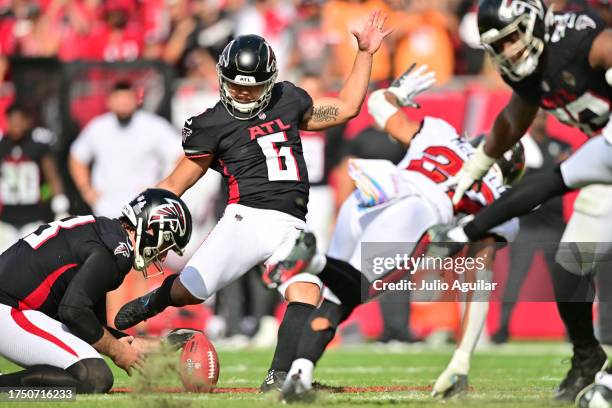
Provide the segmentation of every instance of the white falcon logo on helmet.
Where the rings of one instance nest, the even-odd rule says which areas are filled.
[[[186,233],[187,227],[186,223],[187,223],[185,214],[182,207],[178,201],[166,198],[165,200],[169,204],[163,204],[156,207],[151,213],[148,220],[148,225],[161,222],[169,224],[170,230],[182,236]]]

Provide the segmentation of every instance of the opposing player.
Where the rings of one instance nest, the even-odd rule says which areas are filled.
[[[498,157],[524,135],[540,106],[565,123],[578,128],[592,138],[557,168],[526,180],[478,215],[464,227],[441,226],[431,230],[432,241],[446,241],[441,250],[458,249],[462,242],[480,239],[491,228],[509,219],[523,214],[552,197],[593,184],[612,184],[612,125],[609,120],[612,77],[612,32],[591,11],[554,13],[539,0],[482,0],[478,12],[478,20],[481,42],[493,59],[504,80],[514,91],[508,104],[497,117],[487,140],[478,148],[477,152],[463,167],[457,178],[454,200],[460,199],[464,192],[483,176]],[[606,355],[593,334],[592,302],[562,302],[570,297],[580,278],[569,274],[565,269],[576,267],[576,262],[565,261],[555,273],[555,290],[558,308],[574,348],[571,368],[557,390],[555,398],[563,400],[573,400],[581,389],[593,381],[594,375],[606,361]],[[599,240],[610,242],[610,222],[587,223],[577,211],[570,221],[562,242],[577,242],[594,237]],[[589,206],[587,218],[596,217],[607,205],[593,205],[580,195],[577,201]],[[590,225],[590,230],[582,230],[581,225]],[[447,245],[456,240],[458,245]],[[605,248],[600,248],[598,252],[605,253]]]
[[[314,238],[306,233],[287,259],[271,272],[269,283],[280,282],[303,270],[316,274],[341,302],[336,304],[332,295],[313,313],[304,329],[298,345],[297,358],[293,363],[283,387],[283,395],[288,400],[303,397],[311,388],[314,366],[333,337],[339,324],[347,318],[356,306],[384,292],[380,282],[393,282],[405,277],[410,271],[398,271],[393,268],[383,273],[374,273],[361,263],[364,255],[368,260],[372,253],[362,254],[362,242],[385,243],[385,248],[375,249],[377,257],[403,253],[416,258],[423,252],[417,245],[426,230],[440,220],[452,220],[457,212],[472,213],[489,204],[505,190],[498,166],[487,174],[481,192],[470,191],[454,209],[449,194],[448,183],[474,150],[468,141],[458,135],[452,126],[440,119],[426,117],[421,124],[409,120],[399,106],[414,106],[413,97],[434,84],[433,74],[425,72],[426,67],[420,67],[405,74],[388,89],[374,91],[368,102],[368,108],[378,125],[408,149],[404,159],[395,167],[390,162],[377,160],[357,160],[352,163],[351,172],[357,188],[342,206],[328,255],[319,254],[313,256]],[[466,389],[470,357],[483,325],[488,305],[486,298],[471,306],[466,317],[469,324],[464,337],[451,363],[434,388],[436,394],[447,396]],[[490,232],[492,236],[503,241],[512,240],[519,227],[516,219]],[[520,173],[525,162],[513,162],[522,150],[512,152],[511,166],[504,166],[511,173]],[[485,268],[477,273],[484,279],[489,273]],[[489,251],[492,247],[485,247],[478,251]],[[470,255],[485,256],[479,252]],[[493,254],[489,253],[488,257],[492,262]]]
[[[229,190],[228,205],[222,218],[179,275],[169,276],[158,289],[125,305],[119,312],[115,320],[117,327],[126,328],[157,314],[167,307],[200,303],[256,265],[279,261],[291,250],[300,231],[304,229],[309,183],[298,130],[322,130],[346,122],[358,114],[367,90],[372,64],[372,57],[390,31],[384,29],[385,16],[375,10],[361,32],[353,31],[359,45],[353,69],[337,98],[321,98],[313,101],[307,93],[289,82],[276,83],[277,74],[276,59],[270,45],[261,37],[254,35],[241,36],[228,44],[221,55],[217,67],[220,84],[221,100],[211,109],[186,121],[183,131],[183,145],[186,156],[160,185],[180,196],[211,168],[223,174]],[[263,392],[280,386],[293,359],[295,347],[305,321],[319,301],[321,284],[319,279],[309,274],[297,275],[279,289],[289,303],[278,333],[277,350],[262,388]],[[288,358],[280,358],[279,349],[288,352]]]
[[[70,217],[40,226],[37,230],[21,239],[0,256],[0,328],[0,355],[25,368],[18,372],[0,375],[0,387],[75,387],[78,393],[96,393],[109,391],[113,383],[113,374],[101,355],[109,356],[116,365],[128,372],[141,364],[145,345],[125,334],[106,325],[106,294],[120,286],[126,275],[133,267],[145,274],[149,265],[154,264],[161,269],[161,264],[170,249],[181,255],[191,236],[191,216],[185,204],[173,194],[165,190],[149,189],[125,206],[119,219],[89,216]]]

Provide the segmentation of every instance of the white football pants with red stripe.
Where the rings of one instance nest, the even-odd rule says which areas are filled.
[[[25,368],[36,365],[49,365],[65,369],[81,360],[89,358],[102,358],[100,354],[89,344],[72,334],[65,325],[41,312],[34,310],[28,310],[22,311],[0,303],[0,355],[13,362]]]

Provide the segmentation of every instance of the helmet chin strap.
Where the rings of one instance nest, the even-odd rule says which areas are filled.
[[[146,279],[147,275],[145,268],[145,261],[141,254],[139,250],[142,236],[142,218],[138,218],[138,224],[136,230],[135,251],[134,268],[142,272]]]

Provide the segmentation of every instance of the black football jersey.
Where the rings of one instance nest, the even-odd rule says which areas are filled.
[[[312,99],[305,91],[289,82],[281,82],[274,85],[270,102],[265,111],[250,120],[239,120],[231,116],[221,102],[199,115],[186,120],[183,130],[183,146],[186,156],[193,158],[214,154],[212,168],[222,174],[228,186],[229,193],[228,204],[237,203],[256,208],[276,210],[284,212],[304,220],[307,210],[309,183],[299,132],[299,126],[305,114],[312,106]]]
[[[41,221],[45,220],[48,214],[48,207],[41,199],[41,187],[44,183],[43,174],[41,170],[41,158],[50,153],[49,137],[46,136],[49,131],[40,128],[29,132],[20,140],[16,143],[7,136],[0,137],[0,220],[12,225],[21,226],[31,222]]]
[[[589,65],[588,56],[595,37],[607,26],[589,9],[576,12],[571,11],[555,13],[555,23],[541,58],[541,62],[537,72],[518,82],[514,82],[503,76],[504,80],[525,101],[539,106],[555,116],[562,122],[581,129],[586,135],[593,135],[605,126],[610,114],[610,102],[612,98],[612,88],[606,83],[604,70],[595,70]]]
[[[102,274],[111,274],[113,279],[103,279],[111,283],[109,287],[98,287],[102,294],[115,289],[121,284],[126,274],[131,270],[133,259],[133,250],[127,234],[117,219],[89,216],[70,217],[40,226],[37,230],[21,239],[0,256],[0,303],[22,310],[38,310],[53,318],[57,318],[58,308],[73,278],[79,274],[81,266],[92,252],[103,250],[112,255],[113,263],[96,266],[95,276]],[[105,302],[92,306],[103,316],[105,312]],[[87,299],[83,299],[82,303],[87,303]]]

